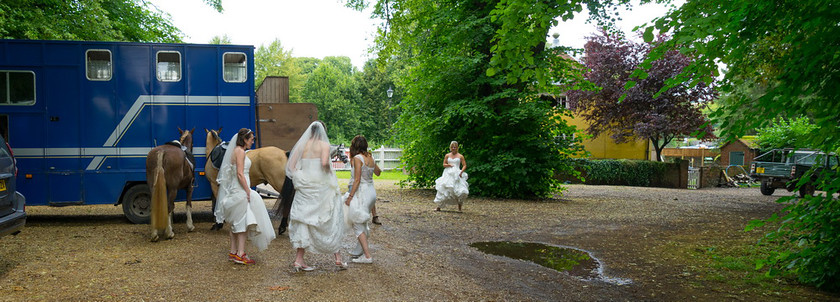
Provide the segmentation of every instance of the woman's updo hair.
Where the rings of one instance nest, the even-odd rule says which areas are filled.
[[[350,153],[351,157],[356,156],[354,155],[360,154],[367,153],[368,149],[368,144],[365,137],[362,135],[357,135],[351,140]]]
[[[311,127],[310,125],[310,130],[313,137],[317,134],[318,134],[319,128],[323,127],[325,132],[326,132],[326,128],[324,123],[322,122],[324,121],[317,120],[316,122],[312,123]]]
[[[244,147],[245,145],[246,140],[253,136],[254,136],[254,134],[252,130],[247,128],[241,128],[238,132],[237,140],[235,145]]]

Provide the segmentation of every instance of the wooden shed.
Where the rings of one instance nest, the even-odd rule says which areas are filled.
[[[289,103],[289,77],[271,76],[267,76],[256,91],[257,100],[259,104],[278,103]]]
[[[265,79],[256,92],[258,102],[256,111],[259,127],[257,135],[260,147],[274,146],[287,151],[291,149],[306,129],[310,123],[318,119],[317,107],[311,103],[289,103],[289,78],[270,76]]]
[[[724,166],[737,165],[746,166],[750,165],[755,157],[759,155],[759,150],[757,144],[752,140],[742,138],[727,143],[720,147],[720,156],[721,154],[720,163]]]

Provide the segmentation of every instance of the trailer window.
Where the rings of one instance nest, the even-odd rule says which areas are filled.
[[[33,72],[29,71],[0,71],[0,105],[31,105],[35,103],[35,76]]]
[[[224,68],[223,77],[226,82],[230,82],[241,83],[247,81],[247,68],[246,63],[247,61],[245,53],[225,53],[223,58],[224,62]]]
[[[181,77],[181,60],[180,53],[176,51],[162,51],[157,53],[157,76],[158,80],[168,82],[180,81]]]
[[[87,50],[86,55],[86,75],[88,80],[101,81],[107,81],[111,79],[112,71],[112,67],[111,52],[107,50],[95,50]]]

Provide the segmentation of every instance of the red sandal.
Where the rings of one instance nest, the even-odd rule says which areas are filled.
[[[244,254],[241,256],[235,255],[234,261],[235,263],[248,265],[251,264],[255,264],[255,261],[251,259],[246,255],[248,254]]]

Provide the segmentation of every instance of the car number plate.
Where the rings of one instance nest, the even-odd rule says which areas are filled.
[[[761,167],[757,167],[756,169],[756,173],[760,173],[761,174],[765,173],[765,168]]]
[[[6,186],[5,179],[0,179],[0,191],[4,191],[6,190]]]

